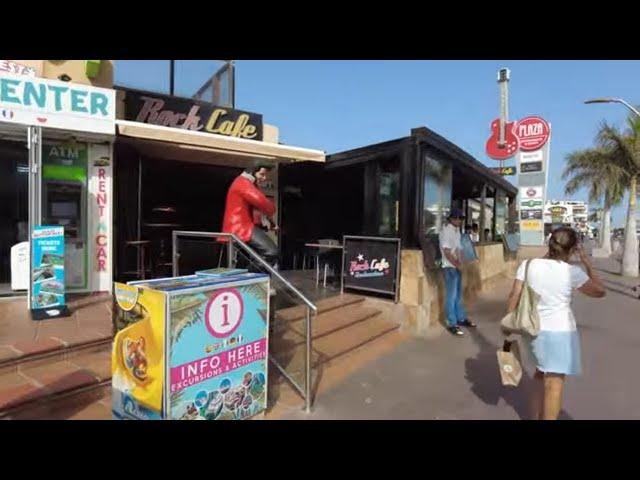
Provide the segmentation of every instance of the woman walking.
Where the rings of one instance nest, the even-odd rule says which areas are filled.
[[[534,338],[524,336],[525,342],[529,347],[536,365],[536,372],[534,376],[535,392],[532,401],[534,419],[553,420],[557,419],[561,410],[564,384],[566,375],[579,375],[581,371],[581,361],[580,342],[574,315],[571,309],[572,294],[575,289],[588,296],[600,298],[605,296],[606,291],[578,240],[578,235],[572,228],[562,227],[555,230],[549,240],[547,257],[523,262],[518,269],[508,303],[508,312],[516,310],[525,279],[526,264],[529,263],[527,281],[530,286],[540,297],[537,307],[540,319],[540,333]],[[570,258],[576,253],[587,273],[577,266],[569,264]]]

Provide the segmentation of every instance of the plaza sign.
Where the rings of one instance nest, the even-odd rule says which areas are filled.
[[[550,128],[548,123],[540,117],[536,116],[529,116],[517,122],[515,129],[515,132],[519,140],[519,148],[523,151],[534,151],[538,150],[545,145],[549,138],[550,134]]]

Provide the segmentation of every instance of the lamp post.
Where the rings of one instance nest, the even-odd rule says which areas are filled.
[[[615,98],[607,97],[605,98],[601,98],[591,99],[584,102],[585,104],[604,103],[619,103],[625,106],[630,110],[636,115],[640,118],[640,112],[626,101],[620,98]]]
[[[169,60],[170,64],[169,66],[170,68],[170,95],[173,96],[175,92],[175,64],[175,60]]]

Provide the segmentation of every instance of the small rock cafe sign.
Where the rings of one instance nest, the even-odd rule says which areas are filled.
[[[184,98],[126,89],[124,102],[125,108],[124,116],[126,120],[181,129],[261,141],[263,137],[263,126],[262,115],[214,105],[210,103]]]
[[[396,296],[398,287],[397,282],[399,239],[384,239],[361,237],[352,237],[344,236],[344,275],[343,284],[345,288],[382,293]]]

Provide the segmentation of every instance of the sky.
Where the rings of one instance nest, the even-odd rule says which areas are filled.
[[[509,118],[515,120],[531,115],[543,116],[551,125],[551,158],[547,199],[587,200],[587,192],[580,192],[570,197],[564,195],[564,182],[561,177],[566,155],[572,151],[592,146],[599,126],[604,120],[622,128],[629,110],[618,104],[583,104],[586,99],[605,96],[622,98],[633,104],[640,104],[640,61],[601,61],[463,60],[447,61],[341,60],[337,61],[301,60],[236,60],[236,108],[263,114],[264,122],[279,127],[281,141],[289,145],[324,150],[329,154],[407,136],[412,128],[426,126],[459,146],[488,166],[499,166],[485,155],[484,146],[490,134],[490,124],[499,114],[499,94],[496,76],[499,67],[511,68]],[[116,61],[116,84],[150,90],[168,92],[168,60]],[[191,97],[217,68],[219,62],[211,60],[181,60],[176,62],[176,95]],[[626,201],[613,211],[613,226],[623,226]]]

